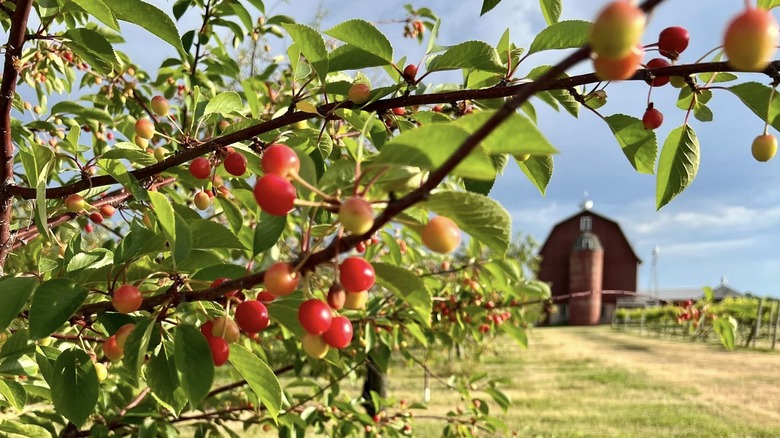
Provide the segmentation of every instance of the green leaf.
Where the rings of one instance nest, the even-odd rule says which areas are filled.
[[[97,248],[87,252],[76,254],[68,263],[67,268],[67,272],[72,272],[84,269],[98,269],[112,264],[114,256],[112,252],[103,248]]]
[[[41,339],[47,337],[54,332],[73,315],[76,310],[83,304],[87,297],[89,291],[82,286],[68,279],[59,278],[47,281],[38,286],[33,297],[30,310],[29,325],[31,339]]]
[[[659,159],[656,192],[657,209],[661,208],[686,188],[693,180],[697,173],[699,165],[699,144],[695,133],[689,125],[684,125],[673,130],[669,135],[664,145]]]
[[[370,53],[386,61],[386,65],[393,63],[393,49],[391,44],[387,37],[383,34],[372,24],[364,20],[356,19],[343,22],[324,32],[326,34],[342,41],[365,52]]]
[[[19,314],[35,289],[38,282],[34,277],[7,277],[0,280],[0,311],[0,332],[3,332]]]
[[[220,114],[225,116],[229,116],[235,113],[240,114],[244,109],[244,105],[239,94],[233,91],[227,91],[229,92],[224,92],[217,95],[208,102],[205,108],[203,116],[205,117],[211,114]]]
[[[27,393],[24,387],[20,383],[10,380],[0,380],[0,394],[12,407],[18,411],[22,411],[27,402]]]
[[[775,7],[780,6],[780,0],[758,0],[757,7],[762,9],[766,9],[769,10]]]
[[[169,341],[165,341],[159,345],[156,351],[152,356],[146,366],[145,375],[147,382],[155,398],[162,404],[177,415],[178,415],[186,404],[187,398],[182,388],[176,368],[174,357],[174,348],[173,343]]]
[[[780,99],[773,98],[771,104],[771,108],[769,108],[769,100],[771,93],[771,87],[755,82],[748,82],[732,86],[727,89],[734,94],[755,114],[761,119],[773,126],[775,129],[780,130]],[[769,119],[766,118],[769,111]]]
[[[182,53],[186,53],[181,41],[181,38],[175,24],[171,18],[161,10],[156,7],[144,2],[140,0],[123,0],[121,1],[111,1],[107,3],[118,19],[135,24],[145,29],[169,44]]]
[[[79,349],[71,349],[60,354],[53,369],[51,387],[52,400],[57,412],[72,422],[77,427],[81,427],[93,411],[98,401],[99,384],[93,362],[87,353]]]
[[[66,31],[62,36],[69,41],[65,44],[75,53],[85,60],[91,67],[103,73],[110,73],[118,60],[113,48],[106,38],[97,32],[84,28],[79,28]]]
[[[501,327],[503,331],[511,336],[521,347],[526,348],[528,347],[528,342],[527,335],[524,329],[518,327],[511,323],[506,324],[502,324]]]
[[[637,118],[621,114],[616,114],[606,117],[605,119],[620,145],[623,152],[631,164],[639,173],[646,174],[653,174],[654,170],[657,153],[657,142],[655,132],[645,128],[641,120]]]
[[[173,256],[176,261],[180,262],[188,257],[195,246],[194,238],[187,221],[176,211],[175,216],[176,240],[173,250]],[[219,224],[213,223],[216,226],[221,227]],[[231,237],[235,238],[235,237],[231,232]],[[197,236],[201,238],[205,236]]]
[[[202,219],[188,221],[188,225],[192,235],[192,247],[195,249],[225,248],[232,249],[246,249],[233,232],[216,222]]]
[[[734,350],[735,346],[735,341],[738,325],[738,323],[736,319],[730,316],[722,316],[712,321],[714,331],[718,334],[722,345],[728,350]]]
[[[115,145],[113,149],[109,150],[102,154],[102,159],[125,159],[132,163],[138,164],[142,166],[149,166],[157,163],[156,158],[151,154],[145,151],[143,151],[137,148],[130,148],[118,147]]]
[[[108,26],[110,28],[118,32],[120,31],[119,25],[114,14],[103,0],[70,0],[83,9],[89,14]]]
[[[123,363],[127,369],[130,375],[130,383],[137,384],[138,378],[141,372],[141,368],[145,360],[146,355],[156,319],[155,317],[151,317],[142,320],[136,323],[135,327],[130,333],[126,340],[124,348],[125,355],[123,359]]]
[[[507,253],[511,239],[511,218],[508,212],[496,201],[488,197],[474,193],[465,192],[442,191],[433,194],[422,205],[440,215],[450,218],[465,232],[473,238],[494,250],[499,257]]]
[[[393,164],[411,166],[432,170],[441,166],[459,147],[467,138],[469,134],[465,129],[449,124],[429,124],[416,129],[405,131],[385,144],[375,160],[376,163]],[[489,154],[482,148],[477,148],[454,169],[452,174],[479,180],[491,180],[495,178],[496,172]]]
[[[3,432],[2,437],[14,438],[16,437],[23,438],[51,438],[52,434],[45,428],[41,426],[11,421],[0,422],[0,432]]]
[[[578,48],[588,43],[590,31],[592,23],[580,20],[568,20],[552,24],[537,34],[528,50],[528,54],[534,53],[547,50],[555,50],[573,48]]]
[[[481,16],[485,14],[491,10],[500,3],[501,0],[483,0],[483,3],[480,15]]]
[[[301,298],[292,298],[288,297],[283,300],[278,300],[268,307],[269,314],[272,320],[278,323],[288,330],[295,334],[295,336],[300,338],[307,332],[302,328],[298,319],[298,310],[303,301]]]
[[[426,68],[428,72],[462,69],[471,69],[488,71],[498,73],[505,73],[506,68],[502,64],[500,57],[496,49],[486,43],[479,41],[468,41],[448,48],[443,53],[433,56],[428,59]]]
[[[709,286],[705,286],[703,289],[705,300],[705,301],[709,303],[713,301],[714,296],[714,292],[712,288]]]
[[[197,407],[208,393],[213,382],[215,369],[210,347],[206,339],[198,329],[188,324],[179,324],[175,330],[174,354],[176,366],[180,374],[180,381],[183,389],[193,408]]]
[[[532,156],[524,161],[516,160],[519,166],[523,172],[528,178],[537,188],[543,196],[546,194],[546,188],[552,176],[554,168],[554,162],[552,156]]]
[[[546,155],[553,154],[558,152],[547,140],[535,125],[529,119],[518,113],[513,113],[484,139],[482,145],[489,154],[505,154],[520,155],[524,154],[539,155]],[[471,134],[475,132],[485,124],[489,118],[494,115],[496,111],[478,111],[455,120],[454,125],[463,128]]]
[[[548,25],[551,25],[558,22],[562,11],[562,7],[561,0],[540,0],[540,4],[542,12]]]
[[[303,55],[310,63],[323,83],[328,72],[328,55],[324,40],[318,31],[308,26],[294,23],[283,23],[282,27],[287,30],[293,40],[300,50]]]
[[[95,108],[85,107],[73,101],[62,101],[52,106],[51,111],[52,115],[56,114],[61,115],[68,114],[72,114],[79,117],[84,122],[88,121],[99,122],[109,125],[113,125],[114,123],[112,116],[107,111]],[[72,131],[78,133],[78,129]]]
[[[229,360],[257,395],[270,414],[272,418],[276,419],[282,402],[282,388],[276,376],[270,367],[250,350],[238,344],[232,344],[230,351]]]
[[[273,247],[279,240],[285,228],[287,221],[287,216],[275,216],[262,212],[255,227],[253,249],[253,257]]]
[[[383,287],[389,290],[397,297],[401,300],[409,304],[413,310],[417,313],[419,321],[430,327],[430,317],[432,309],[432,296],[430,291],[426,288],[424,283],[420,278],[410,271],[404,268],[385,263],[373,263],[376,274],[377,282]]]
[[[167,197],[161,193],[157,192],[149,192],[148,194],[150,199],[158,221],[171,247],[175,260],[180,261],[190,253],[186,241],[189,236],[190,240],[192,235],[188,235],[189,230],[184,219],[177,215],[174,211],[171,203]],[[177,247],[177,231],[182,231],[182,245]]]

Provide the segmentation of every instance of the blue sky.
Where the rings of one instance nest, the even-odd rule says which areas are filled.
[[[780,245],[780,234],[774,231],[780,224],[780,157],[768,163],[755,163],[750,153],[750,141],[763,130],[763,123],[730,94],[717,91],[710,104],[715,120],[707,124],[691,119],[701,145],[701,167],[693,185],[660,211],[655,210],[655,176],[637,174],[623,155],[606,125],[593,114],[583,110],[579,119],[549,110],[545,104],[535,100],[541,130],[561,152],[555,159],[555,172],[546,197],[542,197],[519,170],[511,166],[499,180],[491,195],[503,203],[514,219],[514,231],[530,234],[542,241],[555,223],[577,212],[584,191],[588,191],[597,212],[619,221],[638,254],[645,262],[640,269],[639,289],[647,287],[651,252],[656,243],[661,249],[658,266],[660,288],[692,288],[717,284],[724,274],[733,288],[758,294],[780,296],[780,253],[774,249]],[[478,18],[481,0],[460,1],[436,0],[411,2],[417,7],[428,6],[442,18],[440,44],[454,44],[474,38],[495,44],[508,26],[517,45],[528,47],[534,35],[546,25],[535,1],[504,1],[484,17]],[[731,17],[739,11],[743,2],[719,0],[704,2],[669,0],[652,16],[643,43],[656,42],[659,30],[671,25],[683,25],[691,32],[691,43],[680,62],[692,62],[721,43],[722,33]],[[333,0],[277,2],[267,1],[265,6],[274,13],[289,14],[304,23],[310,22],[318,4],[327,12],[322,25],[326,28],[350,18],[364,18],[373,21],[405,18],[402,1]],[[600,110],[605,115],[620,113],[641,117],[645,107],[647,87],[644,83],[610,84],[608,104]],[[156,68],[168,49],[149,35],[123,23],[132,44],[121,48],[150,72]],[[664,125],[657,131],[660,147],[671,129],[681,125],[686,114],[675,107],[677,90],[667,86],[653,90],[653,102],[665,115]],[[379,25],[394,44],[397,59],[405,55],[415,62],[424,54],[424,47],[401,37],[402,27],[398,24]],[[581,1],[565,0],[562,19],[593,19],[606,0]],[[552,63],[566,55],[561,51],[529,56],[518,73],[527,72],[536,65]],[[197,25],[192,16],[179,23],[181,34]],[[271,41],[274,54],[283,51],[288,41]],[[747,79],[768,83],[764,75],[753,74]],[[590,71],[586,63],[572,70],[572,74]],[[171,2],[155,1],[163,9],[170,12]],[[151,54],[148,47],[161,49]]]

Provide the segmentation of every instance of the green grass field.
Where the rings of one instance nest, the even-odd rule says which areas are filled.
[[[584,328],[560,327],[535,329],[530,339],[530,350],[523,350],[507,338],[496,338],[491,353],[484,356],[478,367],[496,377],[506,377],[512,382],[503,388],[514,404],[502,418],[520,436],[543,437],[780,437],[780,390],[770,382],[780,370],[780,355],[747,351],[725,352],[714,346],[647,338],[610,331],[607,327]],[[415,368],[397,367],[390,375],[391,397],[422,401],[422,372]],[[459,402],[459,397],[434,380],[432,398],[429,408],[430,414],[443,414]],[[437,436],[441,429],[441,423],[418,421],[416,436]]]

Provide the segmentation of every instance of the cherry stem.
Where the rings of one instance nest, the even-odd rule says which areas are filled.
[[[325,193],[315,186],[311,184],[303,178],[295,171],[290,171],[289,175],[297,182],[301,185],[313,192],[319,196],[325,201],[330,204],[338,204],[340,203],[339,199],[334,196]]]

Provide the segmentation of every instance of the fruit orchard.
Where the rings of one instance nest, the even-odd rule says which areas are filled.
[[[543,194],[552,175],[554,148],[537,127],[535,105],[552,105],[576,117],[583,108],[606,122],[631,167],[657,177],[657,206],[661,208],[690,185],[698,169],[700,145],[687,116],[706,122],[713,118],[707,104],[716,91],[733,93],[767,125],[751,146],[755,159],[766,162],[776,154],[779,105],[773,90],[780,81],[774,59],[779,27],[770,11],[780,0],[749,1],[718,38],[724,44],[695,62],[680,61],[688,45],[688,31],[672,22],[659,36],[644,32],[649,15],[663,0],[610,2],[597,16],[561,22],[562,0],[539,1],[547,25],[526,49],[515,45],[508,30],[495,44],[468,39],[447,47],[436,42],[444,25],[430,9],[407,6],[394,35],[359,17],[319,30],[273,12],[262,0],[176,0],[170,13],[138,0],[18,0],[0,2],[0,20],[6,33],[0,101],[0,330],[0,397],[2,434],[24,436],[174,436],[196,428],[201,435],[255,428],[285,436],[326,433],[332,436],[412,436],[425,407],[396,400],[384,391],[383,375],[394,357],[418,363],[418,351],[485,342],[500,333],[525,344],[525,329],[537,320],[529,305],[548,299],[550,287],[533,279],[528,247],[512,241],[510,215],[488,194],[506,166],[517,166]],[[450,386],[457,395],[451,413],[436,417],[444,436],[510,434],[496,414],[511,405],[498,380],[480,374],[456,377]],[[604,114],[607,91],[621,87],[619,81],[645,81],[650,89],[677,86],[686,121],[658,145],[655,130],[664,123],[664,110],[648,99],[644,115]],[[137,25],[178,54],[155,66],[139,64],[120,51],[125,23]],[[253,56],[278,37],[289,42],[278,56],[267,56],[246,75],[235,54],[249,47]],[[392,40],[409,37],[428,49],[419,64],[394,51]],[[556,65],[535,65],[534,53],[564,49]],[[200,16],[200,27],[180,30],[178,21],[186,14]],[[347,392],[344,381],[365,378],[364,392]],[[570,77],[565,71],[581,62],[594,72]],[[445,72],[463,73],[462,84],[442,84]],[[501,0],[484,0],[481,14],[488,14]],[[755,81],[741,81],[734,72],[751,72]]]

